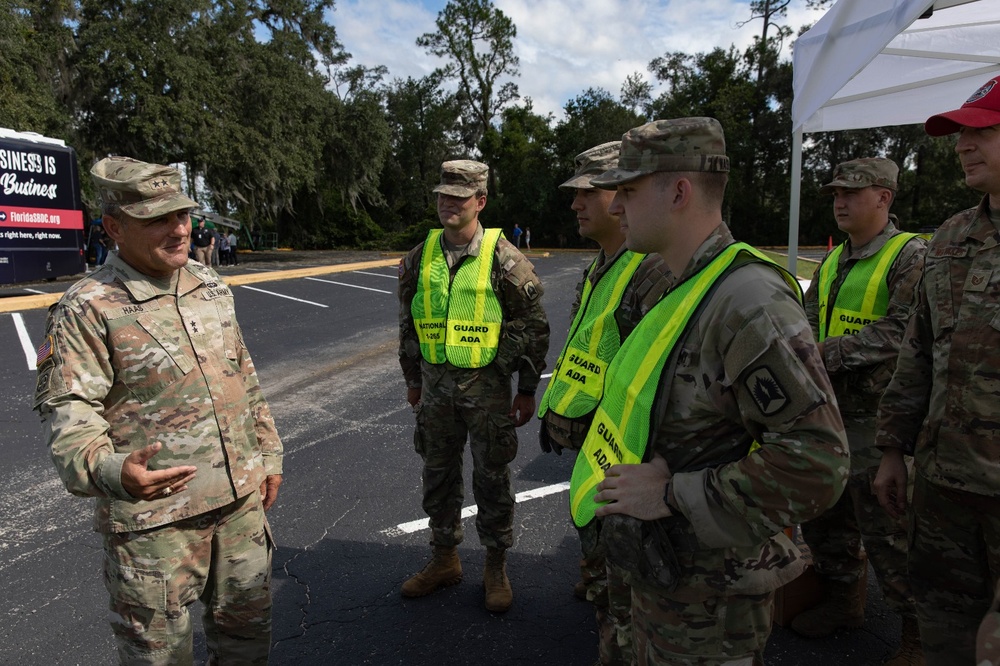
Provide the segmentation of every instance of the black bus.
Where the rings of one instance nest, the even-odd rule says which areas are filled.
[[[85,223],[75,151],[60,140],[0,128],[0,284],[31,281],[81,273],[86,270],[85,243]]]

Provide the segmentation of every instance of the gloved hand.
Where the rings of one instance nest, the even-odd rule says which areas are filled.
[[[551,439],[548,434],[546,424],[542,419],[539,434],[540,447],[544,453],[554,452],[557,455],[561,455],[563,447]]]

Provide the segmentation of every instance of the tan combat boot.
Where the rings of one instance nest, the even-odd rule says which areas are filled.
[[[512,604],[512,591],[505,567],[506,563],[506,550],[488,547],[484,569],[485,608],[493,612],[506,612]]]
[[[866,582],[862,579],[853,583],[845,583],[829,580],[827,598],[817,606],[801,613],[794,618],[791,624],[792,629],[801,635],[810,638],[821,638],[831,635],[839,628],[858,628],[862,626],[864,618],[863,590]]]
[[[899,649],[890,659],[884,662],[884,666],[924,666],[925,662],[917,622],[914,617],[903,617],[901,639]]]
[[[421,597],[429,594],[440,588],[451,586],[461,582],[463,574],[460,560],[455,547],[434,546],[432,558],[421,571],[413,576],[403,583],[401,592],[404,597]]]

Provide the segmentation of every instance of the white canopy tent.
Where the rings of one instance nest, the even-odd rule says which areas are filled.
[[[789,232],[789,267],[794,273],[798,246],[802,143],[804,133],[920,123],[936,113],[956,108],[989,78],[1000,75],[1000,0],[840,0],[808,31],[795,42],[793,61],[793,138]]]

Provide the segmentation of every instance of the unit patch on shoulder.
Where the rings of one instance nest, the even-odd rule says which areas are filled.
[[[756,404],[764,416],[772,416],[780,411],[792,401],[787,393],[774,376],[768,367],[762,366],[749,373],[745,381],[745,385]]]
[[[530,301],[534,301],[538,299],[539,295],[533,281],[530,280],[525,283],[524,287],[524,291]]]
[[[404,273],[405,269],[404,268],[404,258],[401,258],[398,265],[398,278],[402,280]]]
[[[36,367],[41,366],[43,362],[51,358],[54,352],[54,348],[52,336],[48,335],[37,350],[36,359]]]

